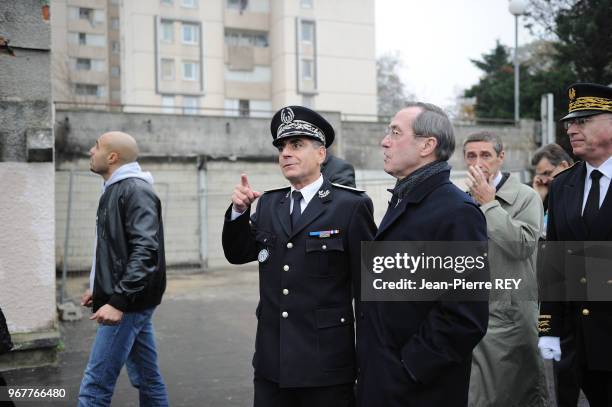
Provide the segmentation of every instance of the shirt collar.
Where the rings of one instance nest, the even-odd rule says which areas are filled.
[[[611,156],[603,163],[598,167],[595,167],[586,162],[586,166],[587,170],[586,179],[590,179],[591,172],[596,169],[600,171],[603,175],[609,179],[612,179],[612,156]]]
[[[307,205],[321,187],[323,183],[323,177],[321,174],[320,177],[315,181],[299,190],[302,194],[304,200]],[[291,185],[291,193],[296,189]]]
[[[498,172],[494,179],[493,180],[493,185],[496,189],[497,187],[501,181],[503,177],[502,173],[503,172],[499,171]]]

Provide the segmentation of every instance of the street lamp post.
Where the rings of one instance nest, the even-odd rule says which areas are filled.
[[[518,50],[518,28],[519,16],[524,14],[527,8],[527,4],[526,0],[510,0],[509,5],[509,12],[515,16],[515,38],[514,61],[514,72],[515,76],[514,85],[514,117],[515,123],[518,123],[520,118],[519,109],[519,73]]]

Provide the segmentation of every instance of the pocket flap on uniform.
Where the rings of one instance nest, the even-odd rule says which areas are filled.
[[[336,308],[320,309],[316,310],[316,321],[317,327],[318,329],[344,325],[353,324],[353,312],[352,307],[342,307],[340,308]]]
[[[338,238],[333,238],[329,239],[306,239],[306,252],[320,251],[324,252],[329,251],[344,251],[342,239]]]

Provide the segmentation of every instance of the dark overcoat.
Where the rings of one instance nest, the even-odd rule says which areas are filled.
[[[353,293],[359,293],[360,253],[360,241],[371,241],[376,230],[373,220],[373,208],[371,199],[361,191],[335,185],[324,179],[323,185],[304,210],[295,227],[290,227],[290,187],[266,192],[259,199],[256,212],[249,223],[249,211],[230,222],[231,207],[227,210],[222,237],[224,253],[230,264],[240,264],[259,259],[259,281],[260,301],[256,311],[258,322],[253,363],[255,375],[278,383],[282,387],[308,387],[327,386],[352,382],[356,375],[356,363],[354,330]]]
[[[359,407],[467,406],[472,350],[486,333],[488,318],[488,301],[464,302],[443,301],[429,302],[364,302],[358,320],[358,344],[360,369],[357,394]],[[375,237],[375,241],[487,241],[485,218],[473,200],[449,181],[450,170],[428,177],[396,204],[393,199]],[[484,278],[488,276],[488,267],[484,272]]]

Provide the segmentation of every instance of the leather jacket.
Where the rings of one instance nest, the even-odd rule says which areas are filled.
[[[166,273],[161,203],[150,184],[144,180],[137,178],[127,178],[109,186],[100,198],[96,220],[97,236],[95,271],[95,278],[93,287],[93,312],[107,303],[124,312],[139,311],[150,308],[159,304],[166,287]]]

